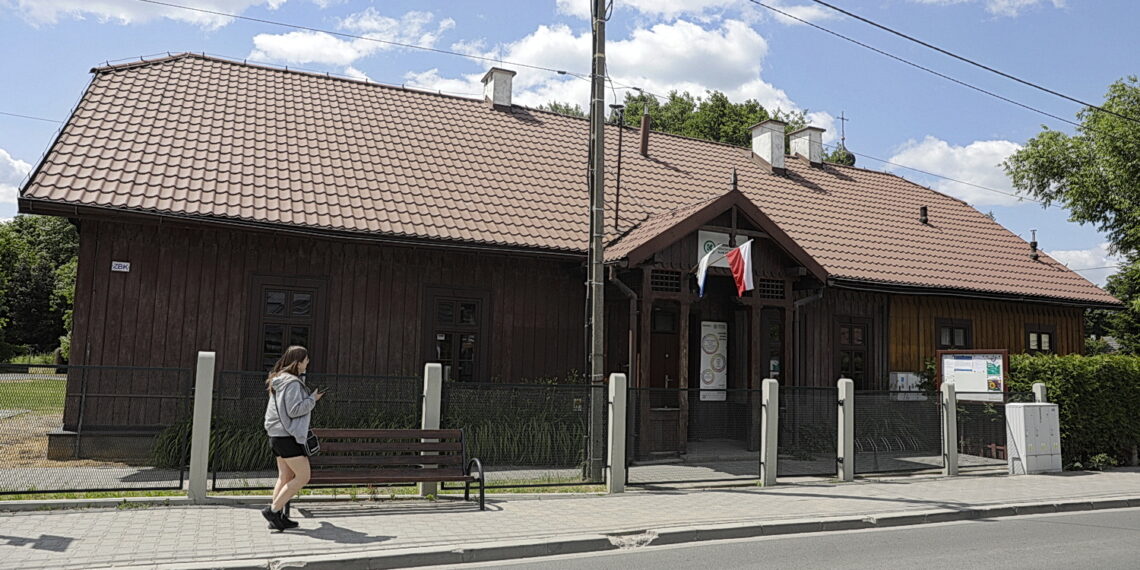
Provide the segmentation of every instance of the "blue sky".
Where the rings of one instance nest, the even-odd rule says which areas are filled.
[[[1067,222],[1067,212],[873,160],[880,159],[1013,194],[998,164],[1045,125],[1071,133],[1069,125],[952,83],[784,17],[747,0],[616,0],[607,31],[610,74],[615,84],[608,97],[624,97],[624,85],[656,92],[721,90],[737,101],[754,97],[768,108],[807,110],[812,122],[829,130],[824,142],[836,142],[841,112],[846,118],[846,147],[859,155],[858,166],[890,171],[965,200],[1027,240],[1035,228],[1042,248],[1099,285],[1113,269],[1086,269],[1114,264],[1096,229]],[[92,66],[188,51],[475,96],[488,61],[306,31],[133,0],[0,0],[0,179],[0,220],[15,216],[16,190],[56,135],[59,123],[16,116],[64,121],[86,87]],[[589,0],[449,1],[266,0],[162,0],[169,3],[496,59],[517,70],[515,102],[531,106],[557,99],[587,106],[588,81],[568,75],[511,66],[515,62],[585,74],[589,73]],[[830,0],[838,6],[977,61],[1088,102],[1101,103],[1108,84],[1138,70],[1140,3],[1128,0]],[[1053,115],[1073,120],[1080,106],[950,59],[805,0],[762,0],[766,4],[915,63]]]

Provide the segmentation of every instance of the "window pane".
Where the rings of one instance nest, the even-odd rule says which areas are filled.
[[[290,335],[289,345],[296,345],[308,347],[309,337],[309,327],[305,326],[293,326],[290,330]]]
[[[437,303],[437,322],[442,323],[454,323],[454,305],[450,302],[445,301]]]
[[[954,346],[958,348],[966,347],[966,330],[963,328],[953,328],[954,338]]]
[[[476,351],[476,335],[472,334],[465,335],[461,335],[461,343],[459,349],[459,359],[461,362],[474,360]]]
[[[1034,332],[1029,332],[1029,350],[1039,350],[1039,346],[1038,333]]]
[[[1051,333],[1040,333],[1040,349],[1044,351],[1052,351],[1051,342]]]
[[[855,345],[863,345],[864,341],[864,327],[859,326],[857,327],[852,327],[852,337],[853,335],[852,344]]]
[[[453,359],[452,346],[452,339],[453,335],[448,333],[436,333],[436,357],[437,361],[446,364],[450,363]]]
[[[279,357],[284,351],[284,328],[282,325],[266,324],[263,330],[263,343],[262,352],[267,356],[271,356],[275,359]]]
[[[843,376],[847,377],[850,375],[851,367],[851,353],[847,351],[842,351],[841,354],[840,371]]]
[[[264,309],[266,315],[285,315],[286,292],[282,291],[265,291],[265,304]]]
[[[298,292],[293,294],[292,307],[292,316],[307,316],[311,314],[312,308],[312,295],[309,293],[302,293]]]
[[[475,303],[460,303],[460,310],[459,314],[460,318],[460,324],[471,325],[477,324],[477,317],[478,305]]]
[[[940,346],[947,347],[951,345],[951,329],[948,327],[942,327],[940,330]]]
[[[850,327],[842,325],[839,328],[839,345],[850,345]]]
[[[461,381],[474,381],[474,362],[460,361],[458,365],[458,370],[456,380]]]
[[[861,379],[864,369],[864,353],[861,351],[857,351],[852,354],[852,364],[853,374],[857,375]]]

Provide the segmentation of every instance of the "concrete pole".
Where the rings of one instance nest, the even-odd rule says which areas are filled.
[[[762,384],[762,401],[761,450],[761,462],[760,477],[763,487],[771,486],[777,483],[778,467],[777,463],[778,441],[778,430],[779,388],[778,381],[767,377]]]
[[[1035,402],[1040,403],[1047,403],[1047,389],[1045,383],[1034,383],[1032,386],[1032,390],[1035,398]]]
[[[854,422],[855,410],[854,384],[852,379],[842,378],[838,380],[839,403],[838,408],[837,473],[839,481],[849,482],[854,480],[855,470],[855,450],[854,446],[855,434]]]
[[[214,352],[199,352],[196,366],[191,439],[188,496],[193,503],[200,504],[205,502],[207,497],[206,492],[210,443],[210,433],[215,364],[216,360]]]
[[[943,436],[942,440],[944,465],[943,474],[947,476],[958,476],[958,448],[956,414],[956,391],[953,382],[944,382],[941,387],[943,415]]]
[[[606,480],[607,492],[611,494],[623,493],[626,480],[626,449],[627,379],[626,374],[614,373],[609,376],[609,402],[608,435],[609,441]]]
[[[440,429],[440,415],[442,382],[443,376],[441,363],[429,363],[425,365],[424,374],[423,401],[421,429]],[[420,482],[419,487],[419,495],[425,496],[438,494],[437,482]],[[437,452],[425,452],[420,455],[436,455]]]
[[[605,450],[605,438],[602,432],[604,405],[604,333],[604,210],[604,136],[605,88],[604,81],[606,72],[605,57],[605,22],[606,0],[593,0],[593,47],[591,87],[590,132],[591,139],[590,190],[590,208],[589,281],[590,371],[592,390],[590,401],[590,436],[588,474],[589,480],[598,481],[604,476]]]

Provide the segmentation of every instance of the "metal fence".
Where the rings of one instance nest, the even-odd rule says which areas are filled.
[[[1027,403],[1035,401],[1033,392],[985,393],[958,392],[957,397],[956,418],[957,424],[959,469],[963,471],[985,469],[1006,468],[1008,464],[1006,451],[1007,429],[1005,406],[1009,403]]]
[[[781,387],[779,398],[779,415],[777,476],[835,476],[837,472],[837,454],[838,420],[837,413],[838,389],[834,387],[817,388],[807,387]]]
[[[273,488],[276,480],[276,465],[264,431],[264,416],[268,402],[264,372],[224,371],[216,376],[214,393],[209,464],[213,491]],[[312,415],[312,428],[323,428],[417,429],[421,427],[423,379],[419,377],[406,376],[350,375],[313,373],[306,375],[306,384],[312,388],[322,388],[327,390]]]
[[[594,397],[603,402],[599,425],[604,443],[608,424],[605,387],[580,384],[521,384],[444,382],[441,398],[441,427],[445,429],[464,429],[469,457],[478,457],[487,471],[489,488],[508,487],[570,486],[603,483],[601,476],[592,477],[588,468],[591,428],[590,406]],[[604,461],[605,453],[601,448],[599,457]]]
[[[854,416],[855,473],[877,473],[936,469],[943,468],[941,424],[941,408],[939,396],[933,393],[911,392],[857,391],[855,395]]]
[[[744,389],[716,390],[685,389],[629,388],[628,395],[627,485],[642,485],[754,480],[759,478],[760,453],[761,391]]]
[[[106,366],[0,365],[0,494],[125,490],[181,490],[188,461],[187,448],[192,401],[193,375],[189,369]]]

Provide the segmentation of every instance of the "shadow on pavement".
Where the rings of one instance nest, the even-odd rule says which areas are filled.
[[[30,538],[0,535],[0,541],[5,541],[7,546],[22,547],[30,545],[33,550],[45,550],[55,552],[65,552],[75,539],[68,537],[49,535],[42,535],[38,538]]]
[[[365,533],[337,526],[327,522],[321,522],[319,527],[314,529],[299,529],[288,532],[306,535],[316,539],[329,541],[344,544],[372,544],[387,541],[396,537],[392,536],[370,536]]]

